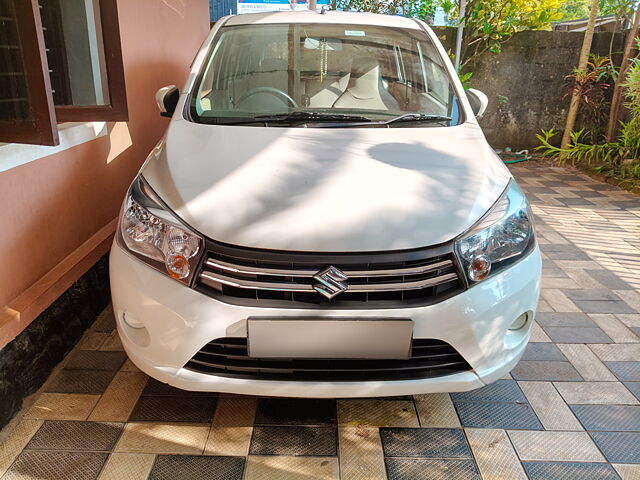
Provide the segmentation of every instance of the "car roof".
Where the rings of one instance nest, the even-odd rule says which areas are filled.
[[[228,26],[258,24],[287,23],[339,24],[381,26],[393,27],[411,29],[421,29],[420,25],[414,20],[405,17],[379,14],[354,12],[332,11],[327,11],[323,13],[306,10],[301,11],[286,11],[259,13],[242,14],[230,17],[224,24]]]

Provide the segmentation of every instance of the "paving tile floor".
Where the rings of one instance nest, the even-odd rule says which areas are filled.
[[[532,204],[544,263],[541,299],[531,342],[520,364],[506,378],[475,392],[419,395],[385,399],[314,400],[257,398],[181,391],[148,378],[127,359],[115,334],[112,312],[107,308],[20,418],[0,434],[0,479],[117,479],[321,480],[520,479],[640,479],[640,198],[571,170],[531,162],[513,166],[513,171]]]

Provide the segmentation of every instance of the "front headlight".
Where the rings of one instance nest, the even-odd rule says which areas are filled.
[[[493,206],[478,222],[475,226],[456,241],[456,250],[470,284],[478,282],[524,255],[534,243],[534,231],[531,211],[524,195],[513,180],[498,201]]]
[[[157,196],[143,178],[139,175],[132,184],[125,199],[118,228],[118,242],[121,247],[152,267],[185,284],[189,284],[193,274],[197,266],[204,242],[203,238],[192,231],[181,222],[163,203]]]

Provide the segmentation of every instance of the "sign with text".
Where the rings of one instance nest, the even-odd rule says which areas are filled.
[[[308,9],[308,1],[304,0],[237,0],[237,14],[248,13],[259,13],[273,11],[283,11],[306,10]],[[323,7],[329,7],[329,0],[317,0],[316,8],[319,10]]]

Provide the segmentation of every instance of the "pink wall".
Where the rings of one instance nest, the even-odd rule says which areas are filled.
[[[110,134],[61,152],[0,173],[0,251],[3,257],[0,272],[0,308],[22,293],[116,216],[128,185],[147,155],[162,135],[168,120],[160,117],[154,101],[154,93],[159,87],[169,84],[183,85],[192,59],[209,30],[209,9],[207,0],[118,0],[119,16],[129,113],[129,123],[108,124]]]

